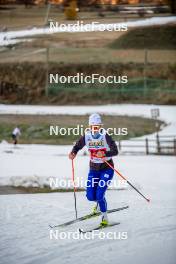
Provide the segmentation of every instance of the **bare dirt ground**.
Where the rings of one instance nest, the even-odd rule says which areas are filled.
[[[145,59],[145,50],[136,50],[132,49],[124,50],[115,50],[99,46],[101,47],[97,47],[91,48],[92,47],[78,48],[66,48],[62,47],[58,48],[51,47],[49,51],[49,62],[66,63],[97,63],[120,62],[126,63],[130,62],[139,63],[143,63]],[[27,45],[21,45],[14,50],[8,50],[1,52],[0,61],[1,63],[18,62],[28,62],[26,61],[35,62],[46,62],[46,49],[42,47],[35,48],[33,47],[24,47]],[[149,50],[148,53],[148,63],[176,63],[176,50]],[[94,41],[92,38],[92,42],[95,43]],[[90,40],[90,45],[92,45]],[[85,44],[88,45],[88,43]]]

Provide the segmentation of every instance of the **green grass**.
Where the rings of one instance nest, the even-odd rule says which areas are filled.
[[[7,140],[8,142],[12,142],[11,135],[13,128],[18,125],[21,128],[22,134],[19,142],[22,143],[33,144],[31,143],[46,144],[59,144],[57,145],[71,144],[79,138],[79,136],[69,135],[61,136],[63,135],[49,135],[49,129],[50,125],[68,128],[69,127],[76,127],[78,124],[87,127],[88,116],[56,115],[54,116],[50,115],[46,116],[12,115],[0,115],[0,124],[1,122],[0,131],[0,140]],[[118,129],[119,128],[128,128],[128,136],[116,136],[112,137],[117,140],[122,139],[128,139],[128,138],[140,136],[152,133],[156,131],[155,123],[153,120],[139,117],[115,116],[103,116],[103,123],[105,124],[105,128],[110,127]],[[160,121],[160,126],[162,123]]]

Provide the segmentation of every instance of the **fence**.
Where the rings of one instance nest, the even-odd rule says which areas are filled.
[[[160,136],[157,134],[155,138],[136,139],[126,140],[122,140],[118,142],[118,145],[120,153],[125,154],[144,154],[148,155],[152,154],[159,155],[176,155],[176,135],[174,136],[168,135],[170,136]]]
[[[63,92],[66,93],[78,93],[90,95],[91,94],[102,95],[102,93],[107,97],[111,98],[115,95],[122,98],[137,98],[135,97],[153,98],[155,95],[160,97],[170,95],[176,95],[176,81],[174,80],[157,79],[151,78],[136,78],[132,79],[129,79],[127,84],[108,84],[106,83],[102,84],[96,83],[92,85],[87,83],[81,84],[60,84],[62,83],[56,84],[49,84],[49,95],[52,96],[58,95]]]

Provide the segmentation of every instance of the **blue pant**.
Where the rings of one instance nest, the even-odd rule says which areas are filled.
[[[98,202],[100,209],[101,212],[106,212],[107,210],[107,203],[105,197],[105,193],[109,184],[113,177],[114,171],[110,168],[111,169],[107,169],[98,171],[94,170],[90,170],[88,175],[87,186],[86,195],[88,200],[90,201],[94,201]]]

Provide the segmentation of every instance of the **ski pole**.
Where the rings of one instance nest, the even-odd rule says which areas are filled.
[[[123,179],[135,190],[148,202],[150,202],[150,199],[146,198],[140,191],[127,180],[119,171],[112,166],[109,162],[104,159],[103,160],[106,164],[107,162],[107,165],[111,168]]]
[[[78,215],[77,212],[77,207],[76,192],[75,182],[74,171],[74,162],[72,158],[72,178],[74,189],[74,200],[75,212],[76,220]]]

